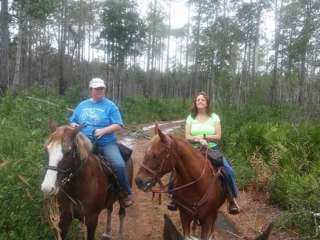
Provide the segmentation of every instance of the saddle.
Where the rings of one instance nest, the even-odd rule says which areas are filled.
[[[223,160],[224,162],[224,157],[222,152],[218,150],[207,149],[205,148],[201,148],[200,151],[205,157],[207,153],[207,155],[208,159],[212,165],[212,166],[216,168],[220,168],[220,174],[219,178],[223,187],[225,193],[229,196],[232,196],[230,187],[227,182],[227,175],[223,167],[224,165]]]
[[[104,172],[107,175],[105,176],[111,177],[111,178],[116,186],[119,187],[117,182],[116,177],[113,171],[109,160],[104,158],[103,154],[101,154],[98,150],[96,146],[95,145],[92,151],[99,159]],[[119,147],[120,153],[126,164],[128,162],[131,157],[133,150],[126,146],[121,143],[117,143],[118,147]]]
[[[223,166],[223,161],[224,157],[220,150],[216,150],[208,149],[208,150],[205,148],[203,148],[199,150],[205,157],[207,153],[207,156],[212,165],[213,166],[219,168]]]
[[[133,150],[123,144],[118,142],[117,144],[119,148],[120,152],[121,155],[125,162],[126,163],[128,162],[132,154]],[[104,158],[103,154],[101,154],[98,150],[96,146],[95,145],[92,151],[93,153],[99,157],[99,158],[103,160],[103,159],[107,161],[104,161],[109,163],[109,160]]]

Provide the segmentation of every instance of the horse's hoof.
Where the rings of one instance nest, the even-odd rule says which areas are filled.
[[[111,236],[108,234],[104,233],[101,238],[101,240],[111,240]]]

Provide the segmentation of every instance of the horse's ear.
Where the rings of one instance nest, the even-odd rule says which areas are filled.
[[[157,122],[156,124],[155,122],[154,133],[156,135],[157,135],[160,129]]]
[[[160,128],[157,128],[157,133],[162,143],[166,144],[170,144],[171,142],[171,141],[170,137],[161,131]]]
[[[49,117],[48,124],[48,128],[50,133],[53,133],[56,129],[58,127],[58,123],[50,118]]]

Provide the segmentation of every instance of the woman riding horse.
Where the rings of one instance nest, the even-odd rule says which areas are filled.
[[[125,163],[120,153],[119,148],[116,142],[116,137],[115,132],[121,129],[123,122],[118,107],[110,100],[105,97],[106,86],[103,80],[99,78],[93,78],[89,84],[91,98],[83,101],[77,106],[73,114],[70,118],[70,123],[74,126],[82,125],[81,132],[87,136],[98,148],[99,152],[103,153],[104,159],[110,161],[112,169],[122,190],[122,195],[123,197],[121,202],[124,207],[128,207],[133,204],[132,196]]]
[[[155,130],[157,135],[152,138],[149,146],[146,152],[142,163],[135,180],[138,187],[144,191],[150,191],[157,182],[162,186],[161,177],[167,173],[171,172],[174,180],[174,187],[172,190],[173,199],[178,206],[184,235],[186,237],[190,237],[190,225],[192,221],[201,223],[201,239],[206,240],[213,239],[214,230],[214,226],[220,206],[224,203],[226,197],[220,179],[220,175],[218,171],[211,166],[207,158],[199,151],[195,149],[184,139],[171,136],[165,134],[156,126]]]
[[[187,118],[186,123],[185,138],[191,142],[194,148],[199,148],[204,145],[211,151],[218,152],[221,157],[222,155],[219,151],[219,146],[217,143],[221,138],[222,133],[220,119],[218,115],[214,113],[210,113],[210,102],[208,97],[205,92],[199,92],[194,99],[190,115]],[[235,175],[233,170],[229,162],[223,157],[223,166],[227,183],[228,208],[229,214],[237,214],[241,211],[236,201],[238,194],[238,189],[236,185]],[[173,201],[168,204],[168,208],[171,210],[176,210],[176,205]]]

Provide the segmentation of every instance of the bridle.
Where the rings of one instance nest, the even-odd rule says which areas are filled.
[[[180,158],[176,152],[172,151],[169,146],[165,146],[166,148],[167,153],[166,157],[162,158],[159,171],[156,171],[152,169],[147,166],[142,162],[140,162],[140,166],[150,173],[153,179],[160,185],[159,189],[154,189],[150,190],[154,193],[170,193],[170,194],[174,192],[185,188],[195,184],[196,183],[201,179],[204,174],[207,167],[208,157],[207,159],[208,149],[206,149],[204,166],[200,175],[198,178],[188,183],[173,188],[169,190],[168,188],[169,184],[164,185],[161,180],[162,174],[161,174],[163,169],[165,165],[165,161],[168,160],[170,164],[170,169],[171,171],[175,171],[175,162],[174,162],[169,158],[170,156],[170,150],[171,150],[171,154],[176,155],[175,159],[179,159]]]
[[[72,171],[73,169],[69,167],[69,168],[64,169],[54,166],[52,166],[48,165],[45,169],[49,170],[56,171],[65,175],[60,182],[59,187],[63,187],[67,184],[71,182],[74,177],[78,175],[83,166],[82,161],[79,162],[81,162],[80,166],[73,171]],[[77,156],[77,152],[74,146],[70,151],[63,151],[63,156],[62,160],[66,155],[68,155],[72,154],[72,159],[75,159]]]
[[[147,171],[152,174],[152,179],[155,179],[158,184],[160,185],[159,189],[152,188],[153,198],[155,193],[167,193],[171,194],[177,191],[191,186],[197,183],[203,177],[205,172],[208,167],[211,167],[212,172],[214,176],[222,174],[220,168],[215,174],[213,169],[210,165],[208,166],[209,161],[208,158],[208,148],[206,148],[205,152],[204,165],[201,173],[198,178],[188,183],[173,188],[169,190],[168,188],[169,184],[164,185],[161,180],[161,173],[164,167],[166,160],[169,160],[171,165],[171,171],[175,171],[174,163],[169,157],[169,152],[168,152],[167,156],[163,158],[160,166],[160,170],[156,171],[150,168],[143,163],[140,163],[141,167]],[[207,202],[210,196],[210,192],[209,190],[214,182],[215,181],[211,181],[207,191],[202,195],[200,199],[189,206],[175,199],[176,204],[191,214],[194,219],[197,219],[198,213],[198,209]],[[176,159],[180,158],[175,151],[171,151],[171,154],[176,155]],[[159,195],[159,204],[161,204],[161,198]],[[170,148],[166,146],[169,151]]]

